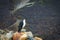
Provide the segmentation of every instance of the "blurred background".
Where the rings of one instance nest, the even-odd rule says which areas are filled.
[[[24,19],[25,18],[27,23],[26,28],[28,30],[32,31],[34,35],[35,34],[38,35],[44,39],[45,40],[60,40],[60,0],[30,0],[30,2],[35,2],[35,4],[33,6],[29,7],[30,6],[26,7],[26,6],[18,10],[13,14],[10,12],[14,10],[15,6],[15,5],[19,4],[19,1],[21,0],[0,0],[0,29],[4,30],[2,29],[14,30],[14,28],[10,29],[12,28],[8,27],[15,23],[17,19],[16,18]]]

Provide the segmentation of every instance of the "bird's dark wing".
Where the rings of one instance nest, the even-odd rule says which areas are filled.
[[[20,32],[22,28],[23,24],[23,22],[22,20],[19,24],[18,28],[18,32]]]

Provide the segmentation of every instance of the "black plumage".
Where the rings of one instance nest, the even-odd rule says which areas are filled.
[[[23,19],[19,24],[18,28],[18,32],[22,32],[21,31],[23,24]]]

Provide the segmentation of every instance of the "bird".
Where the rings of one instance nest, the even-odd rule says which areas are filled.
[[[26,23],[26,20],[24,18],[19,24],[18,28],[18,32],[21,32],[21,29],[25,27]]]

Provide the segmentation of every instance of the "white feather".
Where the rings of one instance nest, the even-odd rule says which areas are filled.
[[[22,29],[23,28],[24,28],[26,24],[26,20],[24,18],[23,23]]]

